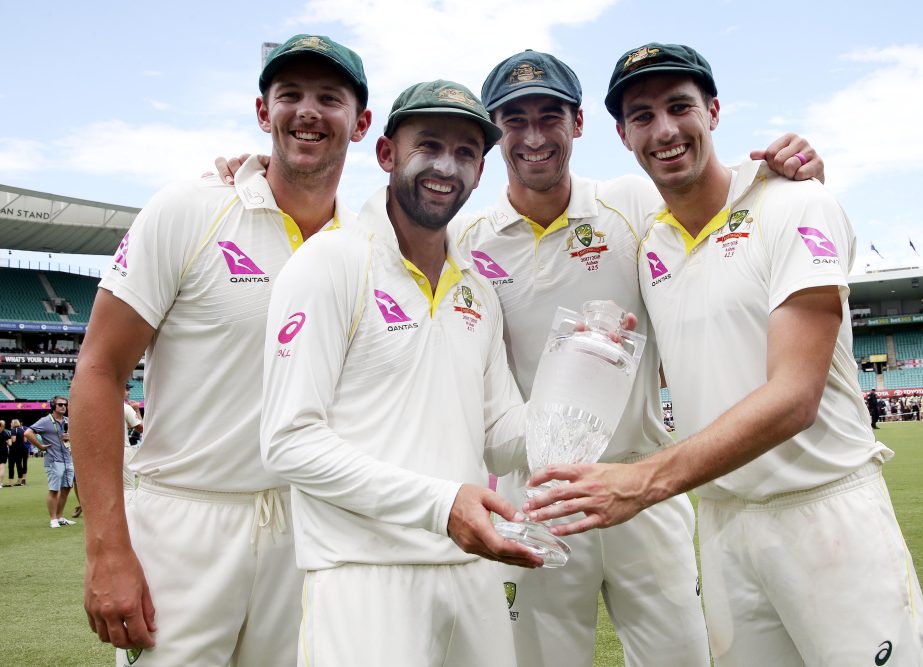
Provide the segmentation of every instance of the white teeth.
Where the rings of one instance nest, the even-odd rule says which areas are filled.
[[[533,154],[521,154],[521,156],[525,161],[536,162],[545,161],[551,157],[551,152],[543,152],[545,153]]]
[[[297,139],[309,141],[319,141],[321,137],[321,133],[311,132],[301,132],[297,131],[293,133]]]
[[[665,151],[658,152],[654,152],[654,156],[658,159],[666,159],[681,155],[685,153],[688,148],[684,145],[682,146],[678,146],[672,149]]]
[[[424,182],[423,186],[434,191],[442,193],[448,193],[452,191],[452,187],[448,185],[441,184],[430,182]]]

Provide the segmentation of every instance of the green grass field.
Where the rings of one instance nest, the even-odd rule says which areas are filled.
[[[82,525],[53,530],[49,528],[44,500],[46,493],[44,470],[39,459],[31,459],[28,486],[0,489],[0,512],[2,531],[0,539],[0,636],[0,664],[21,667],[110,667],[113,663],[112,649],[98,641],[88,628],[82,606],[83,554]],[[923,563],[923,422],[883,424],[878,437],[898,454],[884,469],[899,520],[920,576]],[[601,603],[594,667],[624,666],[621,646]],[[70,516],[76,500],[71,495],[66,516]]]

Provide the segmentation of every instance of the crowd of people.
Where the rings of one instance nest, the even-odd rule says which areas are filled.
[[[85,515],[87,561],[84,603],[91,630],[116,647],[120,665],[591,665],[599,594],[624,642],[627,663],[649,666],[772,665],[920,664],[922,595],[910,561],[879,470],[892,453],[872,435],[858,386],[845,293],[855,240],[846,217],[820,182],[823,166],[803,139],[787,135],[733,169],[720,164],[711,138],[719,122],[718,88],[706,59],[686,45],[650,44],[628,51],[617,61],[605,100],[621,139],[654,183],[633,176],[598,182],[570,174],[572,143],[583,134],[582,88],[573,70],[554,55],[525,50],[498,63],[477,94],[444,78],[417,83],[397,96],[376,144],[376,158],[389,180],[354,217],[335,195],[349,147],[370,131],[369,84],[359,55],[322,35],[296,35],[270,53],[258,77],[257,122],[273,139],[270,160],[248,157],[233,174],[168,186],[140,212],[102,279],[72,386],[70,429],[64,428],[62,399],[37,425],[50,452],[58,439],[64,460],[49,467],[49,512],[74,481],[67,440],[72,438]],[[524,444],[527,404],[551,312],[590,299],[613,299],[634,313],[625,322],[650,336],[626,412],[599,464],[528,470]],[[526,502],[531,519],[569,518],[551,529],[571,541],[572,561],[549,571],[535,552],[495,533],[490,515],[520,522],[519,486],[568,479]],[[143,446],[126,466],[125,382],[145,352],[148,396]],[[458,216],[496,145],[510,176],[506,194],[483,215]],[[677,443],[665,432],[659,394],[661,363],[675,399]],[[694,550],[695,515],[685,490],[700,494],[701,581]],[[497,493],[486,487],[488,472],[500,476]]]

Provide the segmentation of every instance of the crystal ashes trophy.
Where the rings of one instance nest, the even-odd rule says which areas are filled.
[[[635,373],[647,336],[621,329],[620,323],[624,310],[611,301],[588,301],[583,306],[582,317],[570,310],[558,308],[552,329],[538,366],[527,411],[526,444],[529,467],[532,472],[553,463],[575,464],[596,462],[605,450],[621,418],[633,384]],[[544,568],[560,567],[566,563],[570,549],[564,541],[550,533],[543,522],[503,522],[496,524],[496,530],[504,537],[522,543],[544,559]],[[561,482],[550,482],[525,491],[530,498]],[[618,334],[622,342],[614,342],[610,334]]]

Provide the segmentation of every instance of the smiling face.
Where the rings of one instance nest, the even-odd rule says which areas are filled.
[[[296,58],[276,73],[264,97],[257,99],[257,115],[261,129],[271,134],[273,142],[272,163],[283,173],[303,178],[322,176],[342,170],[349,141],[360,141],[369,127],[370,111],[360,109],[353,86],[334,66],[316,58]]]
[[[401,122],[391,138],[381,137],[378,142],[377,151],[379,162],[383,169],[390,174],[389,187],[401,212],[412,223],[428,229],[442,229],[452,219],[478,185],[484,162],[485,135],[480,126],[474,121],[451,114],[420,114],[411,116]]]
[[[572,104],[550,96],[536,95],[514,99],[495,110],[494,119],[504,132],[500,144],[511,184],[516,183],[530,190],[545,192],[557,187],[569,173],[569,163],[574,138],[582,135],[583,113]]]
[[[625,146],[634,153],[639,163],[662,192],[684,192],[690,190],[700,179],[711,161],[716,159],[710,134],[718,125],[719,104],[716,98],[705,97],[691,76],[679,74],[652,74],[627,87],[622,98],[622,111],[625,119],[617,124],[618,132]]]

